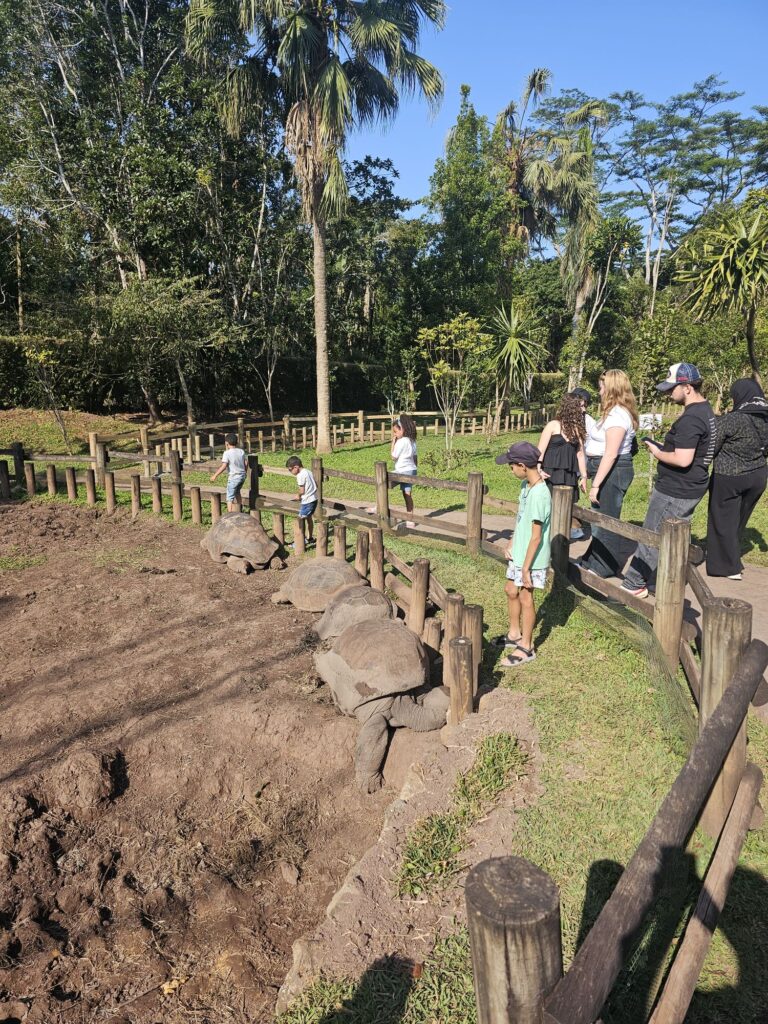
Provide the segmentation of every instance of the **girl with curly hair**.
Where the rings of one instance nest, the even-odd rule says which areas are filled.
[[[540,454],[539,469],[550,490],[556,485],[573,486],[577,501],[579,486],[585,494],[587,474],[584,446],[586,438],[585,420],[580,398],[565,394],[561,400],[555,419],[545,425],[538,443]],[[570,539],[578,539],[583,535],[578,524],[574,522]]]

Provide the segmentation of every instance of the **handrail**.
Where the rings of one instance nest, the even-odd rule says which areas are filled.
[[[687,568],[687,581],[700,604],[703,606],[715,599],[715,596],[699,570],[695,565],[689,564]]]

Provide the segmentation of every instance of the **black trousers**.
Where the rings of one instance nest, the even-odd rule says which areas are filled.
[[[708,575],[724,577],[740,573],[743,568],[741,557],[741,539],[750,517],[768,482],[768,467],[764,466],[759,469],[735,476],[724,475],[713,472],[710,483],[707,535],[706,567]]]

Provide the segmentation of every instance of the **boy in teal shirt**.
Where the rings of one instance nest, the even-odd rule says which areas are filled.
[[[512,668],[534,659],[533,636],[536,620],[536,612],[533,594],[533,589],[544,589],[550,560],[551,495],[537,467],[541,457],[539,449],[529,442],[517,442],[495,460],[497,464],[508,464],[515,476],[523,482],[520,493],[517,518],[512,542],[506,554],[508,561],[505,590],[508,602],[509,624],[508,633],[497,638],[493,643],[506,649],[506,656],[498,663],[501,668]]]

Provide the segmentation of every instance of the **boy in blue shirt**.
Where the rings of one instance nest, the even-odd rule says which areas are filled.
[[[523,482],[520,493],[517,518],[512,542],[506,553],[508,560],[505,590],[508,602],[509,624],[508,634],[495,638],[494,644],[505,649],[505,656],[499,663],[500,668],[512,668],[534,659],[533,636],[536,620],[536,611],[532,590],[545,588],[550,559],[551,495],[537,467],[541,457],[539,449],[529,442],[517,442],[495,460],[497,464],[508,464],[515,476]]]

